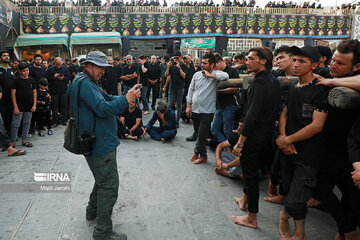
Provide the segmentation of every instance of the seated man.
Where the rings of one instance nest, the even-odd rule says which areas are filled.
[[[164,143],[174,138],[177,133],[175,112],[167,107],[167,103],[163,100],[159,100],[158,102],[157,111],[154,112],[153,116],[146,126],[143,136],[145,137],[147,132],[154,140],[160,141],[160,140]],[[153,126],[157,120],[159,121],[160,125],[159,127],[153,127]]]
[[[120,119],[123,124],[126,128],[124,129],[123,133],[126,139],[130,139],[133,140],[138,141],[140,136],[143,134],[142,121],[142,113],[140,109],[137,106],[136,102],[129,102],[129,107],[125,109]]]
[[[237,155],[232,154],[230,149],[228,149],[231,145],[232,148],[237,142],[239,138],[239,135],[235,134],[230,138],[231,139],[218,144],[216,148],[215,154],[216,160],[216,168],[214,169],[217,174],[232,178],[236,178],[238,177],[242,178],[242,171],[240,165],[240,157],[235,156]]]

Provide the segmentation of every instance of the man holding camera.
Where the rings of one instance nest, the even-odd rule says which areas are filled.
[[[127,240],[126,234],[117,234],[112,229],[112,223],[111,216],[113,208],[118,196],[119,178],[117,169],[116,154],[116,148],[120,143],[117,134],[117,128],[116,115],[121,114],[128,105],[129,102],[135,102],[140,96],[140,89],[141,85],[136,85],[128,91],[126,96],[112,96],[103,92],[99,85],[99,81],[105,72],[105,68],[109,66],[107,58],[104,53],[98,51],[94,51],[89,53],[85,63],[84,71],[76,75],[70,92],[71,96],[71,104],[78,132],[83,137],[82,142],[82,147],[90,146],[90,152],[85,157],[94,177],[95,182],[86,211],[86,220],[94,220],[96,217],[96,224],[93,236],[94,240]]]
[[[49,82],[49,88],[52,100],[53,124],[57,125],[59,121],[57,112],[60,112],[61,116],[61,124],[66,125],[67,118],[68,98],[66,91],[68,84],[71,79],[71,76],[66,66],[64,66],[61,58],[58,57],[54,59],[55,65],[47,70],[47,78]],[[58,109],[59,107],[60,105],[60,109]]]
[[[184,92],[186,73],[187,75],[187,69],[185,64],[181,62],[181,53],[177,51],[174,55],[172,60],[168,62],[167,67],[165,74],[166,77],[171,76],[170,85],[169,97],[168,106],[169,108],[174,109],[174,101],[176,101],[177,108],[176,121],[176,127],[179,127],[179,120],[181,115],[182,109],[182,101]]]

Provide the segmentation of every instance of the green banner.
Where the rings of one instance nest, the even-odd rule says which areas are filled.
[[[211,37],[209,38],[186,38],[181,39],[181,48],[215,48],[216,39],[215,37]]]

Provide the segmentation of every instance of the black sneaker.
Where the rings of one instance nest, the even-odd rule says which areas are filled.
[[[127,235],[126,235],[122,233],[117,233],[113,231],[112,235],[109,237],[109,240],[127,240]]]
[[[38,136],[43,137],[46,135],[41,131],[39,131],[38,134]]]
[[[50,129],[49,128],[47,132],[48,134],[49,135],[53,135],[53,131]]]

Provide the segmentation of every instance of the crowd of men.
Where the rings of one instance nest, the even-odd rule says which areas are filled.
[[[332,216],[339,228],[335,239],[360,239],[356,229],[360,222],[360,117],[358,109],[346,110],[331,107],[328,102],[328,94],[331,87],[341,86],[360,90],[360,42],[356,40],[343,40],[332,53],[330,48],[323,46],[311,47],[281,46],[273,52],[267,47],[252,48],[246,57],[240,54],[225,58],[208,48],[201,59],[192,59],[190,55],[177,52],[171,56],[140,56],[136,59],[130,55],[120,58],[108,58],[109,65],[98,84],[108,95],[123,95],[141,83],[141,95],[138,100],[129,102],[127,108],[118,117],[118,137],[138,141],[147,134],[153,139],[165,143],[175,138],[180,124],[193,124],[194,133],[185,140],[196,142],[190,161],[197,165],[208,161],[208,146],[215,151],[216,166],[215,173],[232,178],[242,178],[244,182],[243,196],[234,198],[241,210],[248,212],[245,216],[232,216],[234,223],[251,228],[258,228],[257,215],[259,208],[259,175],[270,174],[267,196],[264,200],[271,203],[285,204],[285,208],[280,213],[279,231],[282,239],[305,239],[305,221],[308,207],[321,204]],[[45,60],[39,55],[35,55],[31,62],[10,61],[9,52],[1,51],[0,56],[0,80],[1,92],[0,111],[2,118],[0,122],[0,143],[9,156],[23,155],[26,151],[16,149],[17,138],[21,124],[22,146],[32,147],[28,139],[37,129],[39,137],[44,137],[46,132],[51,136],[51,129],[59,124],[65,125],[69,116],[67,88],[78,73],[84,71],[84,59],[63,60],[59,57],[52,60]],[[248,90],[238,87],[217,89],[218,82],[238,77],[245,73],[254,75],[254,80]],[[288,88],[280,87],[280,77],[298,77]],[[290,231],[289,218],[294,218],[295,232]],[[149,123],[143,123],[142,116],[152,113]],[[341,192],[341,199],[333,192],[336,185]]]

